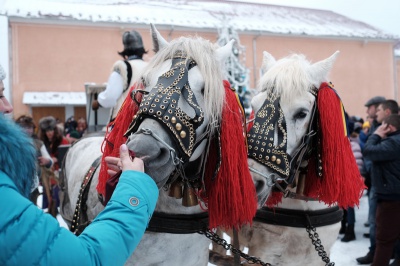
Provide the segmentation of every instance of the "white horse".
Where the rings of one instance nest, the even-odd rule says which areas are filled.
[[[197,232],[206,228],[208,219],[204,211],[206,205],[210,214],[210,222],[219,223],[218,219],[212,218],[211,213],[216,206],[211,199],[212,186],[221,180],[217,175],[216,180],[207,177],[204,168],[208,163],[216,174],[226,163],[223,158],[221,165],[208,162],[212,152],[213,141],[218,141],[220,134],[224,129],[222,117],[227,109],[239,117],[239,108],[230,106],[226,107],[229,92],[224,88],[221,67],[223,62],[230,53],[232,42],[223,47],[217,48],[208,41],[200,38],[179,38],[168,43],[152,25],[153,44],[156,55],[144,70],[139,80],[144,92],[138,91],[131,97],[135,99],[138,94],[143,93],[143,99],[126,133],[128,149],[144,160],[145,170],[155,181],[161,189],[155,212],[149,226],[152,232],[147,231],[135,251],[126,263],[128,265],[207,265],[210,240]],[[75,204],[80,196],[81,181],[93,159],[100,156],[103,137],[92,137],[81,140],[71,147],[66,157],[65,168],[66,183],[62,187],[67,195],[61,207],[63,218],[68,222],[72,222]],[[245,205],[235,216],[232,226],[244,222],[250,222],[256,211],[256,196],[250,173],[241,179],[251,184],[251,190],[240,192],[245,202],[254,202],[254,206]],[[86,214],[89,222],[105,207],[98,201],[96,188],[99,178],[99,171],[95,170],[89,189]],[[243,145],[234,142],[235,154],[242,153],[246,159],[246,149],[244,144],[243,129],[240,122],[232,125],[241,137]],[[235,166],[241,169],[247,169],[247,161],[234,162]],[[245,209],[250,210],[247,218],[242,218]],[[206,178],[210,179],[211,187],[204,184]],[[197,198],[207,201],[197,205]],[[170,189],[175,189],[171,197]],[[222,222],[226,227],[230,223]],[[231,206],[222,206],[227,209]],[[207,197],[203,198],[205,192]]]
[[[252,99],[252,105],[255,115],[254,123],[248,134],[249,152],[249,165],[256,186],[259,202],[264,202],[270,197],[268,206],[274,208],[263,207],[258,210],[252,226],[244,226],[239,233],[239,245],[248,247],[248,254],[273,265],[330,265],[329,253],[338,235],[342,214],[336,203],[342,206],[358,204],[363,186],[359,173],[348,177],[356,186],[350,191],[352,199],[347,201],[339,194],[346,193],[346,184],[342,175],[346,174],[337,169],[337,181],[332,180],[332,189],[339,185],[334,196],[324,196],[324,191],[313,192],[310,197],[304,194],[308,177],[307,168],[311,155],[319,156],[317,147],[320,135],[318,107],[316,100],[319,90],[324,83],[327,88],[327,77],[339,52],[335,52],[331,57],[313,64],[306,60],[304,55],[294,54],[277,61],[269,53],[264,52],[263,68],[264,72],[259,84],[260,93]],[[353,169],[352,154],[347,154],[349,169]],[[316,167],[321,167],[317,174],[322,174],[322,159]],[[225,253],[218,247],[213,249],[218,253]],[[337,158],[343,155],[338,147]],[[338,129],[343,131],[343,121],[339,121],[342,127]],[[273,186],[278,192],[271,193]],[[336,134],[334,130],[330,134]],[[327,139],[329,135],[323,135]]]

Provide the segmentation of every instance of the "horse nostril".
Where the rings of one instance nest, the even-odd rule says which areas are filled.
[[[257,193],[259,193],[263,191],[264,190],[266,185],[265,181],[261,180],[257,180],[256,182],[255,180],[255,188]]]

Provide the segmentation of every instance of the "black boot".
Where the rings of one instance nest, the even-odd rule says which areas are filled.
[[[341,222],[341,227],[339,233],[340,234],[345,234],[346,230],[346,222],[344,218]]]
[[[374,254],[373,254],[370,252],[368,252],[366,256],[362,257],[360,257],[356,259],[359,264],[371,264],[373,262]]]
[[[354,224],[350,225],[347,225],[347,227],[344,237],[340,240],[343,242],[349,242],[353,240],[355,240],[354,225]]]

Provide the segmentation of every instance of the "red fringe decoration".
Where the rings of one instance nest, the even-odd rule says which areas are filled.
[[[133,119],[133,116],[138,112],[139,106],[131,97],[131,93],[136,87],[134,84],[130,89],[128,94],[120,108],[116,117],[114,121],[110,122],[107,126],[106,136],[103,142],[102,146],[102,150],[103,154],[102,157],[98,183],[97,188],[98,193],[105,195],[105,188],[107,180],[111,177],[109,175],[107,172],[107,165],[104,159],[106,156],[110,156],[119,157],[119,149],[122,144],[126,143],[127,139],[124,135]],[[139,102],[141,100],[140,93],[137,97]],[[112,130],[109,132],[110,128]]]
[[[243,127],[244,121],[244,113],[240,113],[241,108],[237,100],[236,95],[231,89],[228,81],[224,81],[224,85],[226,94],[225,103],[222,116],[221,135],[221,166],[217,176],[213,180],[217,157],[216,147],[213,141],[211,145],[206,167],[205,184],[206,202],[208,203],[209,221],[209,228],[215,228],[219,226],[226,228],[238,228],[245,224],[251,224],[257,208],[257,202],[255,188],[248,168],[247,159],[247,149],[245,146],[245,132]]]
[[[282,192],[276,191],[272,191],[268,197],[267,201],[266,201],[265,205],[270,208],[276,207],[278,204],[282,202],[283,194]]]
[[[316,171],[316,158],[310,159],[305,190],[305,195],[312,197],[317,197],[322,201],[329,205],[337,203],[339,206],[344,208],[358,206],[360,198],[365,187],[356,163],[346,131],[343,106],[339,97],[333,89],[326,83],[322,83],[319,89],[317,99],[318,103],[317,105],[319,113],[319,126],[321,143],[320,143],[322,162],[322,177],[318,177]]]

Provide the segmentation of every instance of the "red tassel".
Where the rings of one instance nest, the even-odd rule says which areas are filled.
[[[321,143],[320,143],[322,162],[322,177],[317,177],[316,168],[316,158],[310,159],[308,167],[307,181],[305,188],[305,195],[312,197],[317,197],[322,201],[329,205],[337,203],[341,207],[345,208],[354,206],[359,204],[359,200],[365,187],[358,169],[345,128],[344,113],[343,107],[340,98],[332,88],[327,83],[323,83],[319,89],[317,99],[318,103],[320,135]]]
[[[119,149],[122,144],[126,142],[127,138],[124,135],[133,119],[133,116],[138,112],[139,106],[136,101],[132,100],[131,95],[132,91],[137,87],[135,85],[130,88],[130,90],[128,94],[120,108],[116,117],[114,121],[110,122],[107,127],[106,137],[105,138],[102,145],[102,151],[103,153],[102,158],[98,184],[96,188],[99,194],[105,195],[105,186],[107,181],[110,177],[107,172],[107,165],[104,159],[106,156],[110,156],[119,157]],[[140,93],[137,97],[139,98],[138,101],[141,101]],[[113,129],[109,132],[110,127]]]
[[[205,182],[206,192],[206,202],[208,203],[209,221],[210,228],[215,228],[219,226],[226,228],[239,227],[245,224],[251,224],[257,208],[257,204],[255,188],[248,168],[247,159],[247,150],[245,146],[244,117],[244,112],[240,113],[241,108],[237,100],[236,95],[230,88],[229,82],[224,81],[226,95],[222,118],[221,133],[221,166],[217,176],[213,179],[217,157],[216,148],[213,141],[210,149],[210,153],[207,160]]]
[[[266,201],[265,205],[270,208],[277,207],[275,206],[282,202],[283,194],[282,192],[274,191],[272,191],[268,197],[267,201]]]

